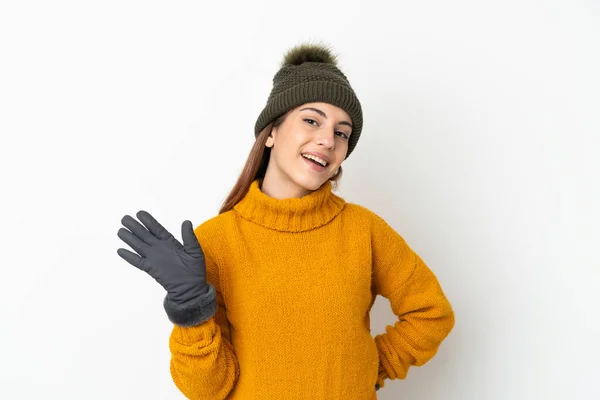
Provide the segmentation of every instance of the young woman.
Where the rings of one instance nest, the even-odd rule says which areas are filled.
[[[139,254],[119,248],[118,255],[155,278],[167,291],[163,304],[169,319],[174,325],[169,344],[172,355],[170,370],[175,384],[189,399],[377,399],[375,391],[384,386],[385,379],[405,378],[410,365],[422,365],[432,358],[454,324],[454,313],[433,273],[395,230],[373,211],[346,201],[331,191],[342,175],[342,164],[354,149],[361,134],[363,120],[360,103],[329,49],[322,45],[306,44],[289,49],[273,81],[273,89],[255,125],[256,141],[241,175],[217,216],[208,220],[193,230],[190,220],[182,223],[183,245],[146,211],[136,213],[143,225],[126,214],[117,235]],[[387,297],[398,320],[382,334],[371,337],[369,313],[377,295]]]

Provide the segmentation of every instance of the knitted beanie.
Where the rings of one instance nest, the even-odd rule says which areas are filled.
[[[301,44],[290,49],[285,55],[280,68],[273,78],[273,87],[268,98],[267,103],[257,119],[255,126],[255,138],[272,121],[289,110],[305,103],[314,102],[325,102],[336,106],[346,111],[352,120],[353,128],[349,140],[346,158],[350,155],[356,145],[361,133],[363,122],[361,105],[346,76],[338,69],[336,56],[331,53],[326,46],[315,44]]]

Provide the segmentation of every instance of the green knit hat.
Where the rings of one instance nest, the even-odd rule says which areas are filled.
[[[265,107],[257,119],[255,126],[255,138],[272,121],[289,110],[305,103],[314,102],[325,102],[339,107],[348,113],[352,120],[353,128],[349,140],[346,158],[350,155],[356,145],[361,133],[363,122],[361,105],[346,76],[338,69],[336,56],[332,54],[326,46],[317,44],[301,44],[290,49],[285,55],[280,69],[273,78],[273,86]]]

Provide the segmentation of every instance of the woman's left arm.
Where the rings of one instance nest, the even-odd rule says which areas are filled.
[[[374,337],[379,353],[379,369],[377,385],[383,388],[385,379],[404,379],[410,366],[421,366],[431,359],[436,353],[441,343],[453,328],[455,322],[453,309],[444,294],[436,277],[419,256],[410,248],[399,234],[377,215],[373,214],[372,235],[373,289],[375,293],[389,299],[394,314],[399,318],[393,325],[386,326],[386,333],[380,334]]]

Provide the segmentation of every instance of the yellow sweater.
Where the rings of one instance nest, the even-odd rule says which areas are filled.
[[[305,197],[279,200],[262,193],[259,180],[255,180],[245,197],[232,209],[203,223],[194,230],[205,255],[208,282],[217,290],[218,311],[209,320],[192,327],[174,326],[169,342],[171,353],[171,375],[177,387],[190,399],[277,400],[311,399],[373,400],[377,398],[375,384],[383,387],[385,379],[405,378],[410,365],[423,365],[434,356],[440,344],[454,326],[454,313],[435,276],[399,235],[382,218],[366,208],[346,201],[332,192],[330,181]],[[377,295],[387,297],[398,320],[386,327],[386,333],[371,337],[369,313]]]

